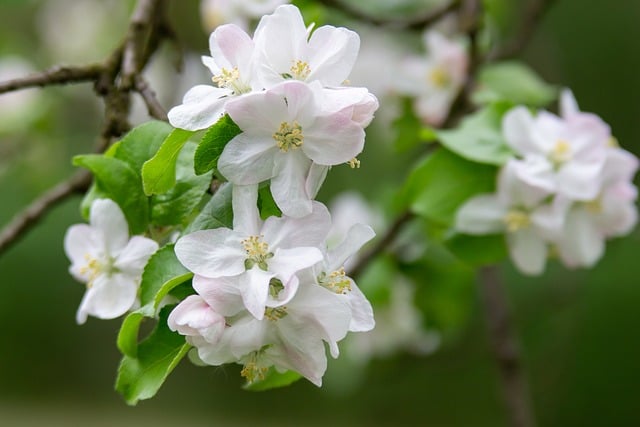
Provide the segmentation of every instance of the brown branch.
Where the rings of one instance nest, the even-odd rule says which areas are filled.
[[[13,245],[41,220],[50,209],[71,195],[85,192],[88,188],[91,182],[91,174],[85,170],[81,170],[70,178],[60,183],[46,192],[36,199],[26,208],[15,216],[10,223],[5,226],[0,233],[0,252],[3,252]]]
[[[57,66],[36,74],[3,82],[0,82],[0,94],[33,87],[43,87],[49,85],[76,83],[93,81],[100,75],[103,70],[103,64],[90,64],[90,65],[79,67]]]
[[[375,26],[387,26],[396,28],[413,29],[422,29],[436,22],[449,13],[457,9],[460,3],[460,0],[453,0],[442,6],[431,8],[429,12],[425,14],[417,16],[404,18],[388,18],[373,16],[362,10],[340,0],[319,0],[319,3],[331,8],[338,10],[355,19]]]
[[[520,31],[510,43],[498,47],[488,54],[489,61],[497,61],[513,57],[522,51],[526,46],[534,34],[538,24],[542,19],[546,13],[553,5],[558,0],[530,0],[527,9],[524,15],[524,19],[520,26]]]
[[[492,351],[500,372],[501,387],[509,418],[509,425],[513,427],[534,427],[535,421],[530,400],[530,392],[528,382],[524,372],[519,346],[512,326],[513,321],[505,294],[505,287],[497,267],[491,266],[480,269],[480,285],[479,290],[484,308],[484,314]]]
[[[135,80],[135,89],[140,94],[146,105],[150,116],[151,116],[159,120],[166,121],[168,120],[166,111],[158,100],[154,92],[144,78],[140,75],[136,75]]]

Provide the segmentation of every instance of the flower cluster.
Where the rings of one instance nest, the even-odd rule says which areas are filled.
[[[503,132],[507,143],[516,154],[500,171],[496,194],[478,196],[470,200],[458,211],[456,228],[460,231],[471,234],[506,232],[511,258],[521,271],[528,274],[540,274],[544,269],[546,259],[552,254],[557,255],[568,267],[591,267],[604,254],[604,243],[607,238],[624,235],[630,231],[637,221],[637,213],[634,203],[638,193],[631,181],[639,165],[635,156],[619,147],[608,126],[598,116],[580,111],[572,94],[565,90],[560,98],[560,117],[542,110],[534,117],[526,107],[517,107],[508,112],[503,119]]]

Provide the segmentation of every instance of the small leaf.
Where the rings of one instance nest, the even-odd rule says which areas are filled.
[[[127,220],[131,234],[139,234],[145,231],[148,224],[149,214],[148,199],[142,191],[140,178],[132,168],[123,160],[92,154],[76,156],[73,160],[73,165],[85,167],[90,170],[94,175],[99,194],[108,196],[120,206]]]
[[[453,225],[455,213],[460,205],[472,196],[481,193],[490,192],[494,189],[497,170],[493,167],[468,161],[444,149],[439,149],[425,158],[415,169],[410,176],[404,190],[404,197],[411,210],[417,214],[426,218],[448,226]]]
[[[158,150],[155,156],[145,162],[142,168],[142,176],[145,195],[160,194],[166,192],[175,185],[176,177],[176,162],[181,149],[194,132],[181,129],[174,129],[164,141]]]
[[[517,104],[523,104],[535,107],[543,107],[556,99],[558,90],[553,86],[548,84],[538,77],[534,71],[522,62],[514,61],[506,61],[487,65],[480,70],[478,77],[479,89],[473,95],[473,101],[480,104],[503,100],[507,100]]]
[[[151,317],[155,314],[153,309],[149,304],[128,314],[123,321],[117,339],[117,346],[123,355],[133,357],[137,357],[139,328],[142,321],[145,317]]]
[[[244,385],[243,388],[250,391],[264,391],[287,386],[301,379],[302,377],[299,373],[292,371],[286,371],[282,373],[278,372],[273,366],[266,373],[264,379],[251,382]]]
[[[136,127],[129,132],[123,137],[114,153],[114,157],[127,162],[135,170],[138,175],[142,174],[142,168],[144,163],[155,155],[159,148],[169,135],[173,129],[168,123],[160,121],[150,121]]]
[[[176,286],[190,279],[194,275],[182,265],[177,258],[174,251],[174,245],[170,244],[165,246],[154,253],[147,263],[143,273],[140,288],[140,301],[142,306],[152,304],[155,311],[163,298]]]
[[[186,354],[191,346],[185,342],[185,338],[179,334],[171,331],[168,327],[167,322],[168,315],[174,306],[163,308],[160,312],[158,323],[153,331],[139,346],[135,357],[125,355],[120,363],[115,389],[121,393],[128,404],[135,405],[139,400],[146,399],[154,396],[173,369]]]
[[[502,118],[506,111],[512,108],[513,104],[506,102],[499,102],[491,105],[473,114],[466,117],[456,129],[437,131],[437,137],[445,147],[468,160],[500,166],[515,155],[507,145],[502,133]]]
[[[212,170],[218,177],[217,166],[218,160],[227,143],[243,131],[239,128],[227,113],[222,118],[209,128],[201,140],[195,153],[195,170],[196,174],[200,175]]]
[[[226,183],[221,185],[213,196],[183,233],[186,234],[199,230],[223,227],[231,228],[233,223],[232,200],[232,184]]]

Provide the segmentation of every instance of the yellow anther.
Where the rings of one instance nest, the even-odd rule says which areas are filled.
[[[304,139],[301,127],[297,121],[295,121],[291,124],[287,122],[282,122],[277,132],[275,132],[272,136],[281,152],[287,152],[291,149],[296,149],[303,145]]]
[[[571,145],[567,141],[563,140],[558,140],[549,155],[549,158],[554,165],[559,166],[568,161],[571,157]]]
[[[515,232],[522,229],[529,227],[531,223],[529,214],[521,210],[514,209],[508,212],[503,219],[506,226],[508,232]]]
[[[242,377],[246,378],[249,383],[251,383],[257,380],[264,380],[269,367],[261,366],[258,364],[259,352],[253,352],[250,357],[248,362],[244,366],[240,373]]]
[[[439,88],[443,88],[449,85],[451,81],[450,77],[446,70],[441,67],[436,67],[429,71],[427,78],[429,82],[430,82],[435,86]]]
[[[326,288],[336,293],[341,294],[345,294],[351,291],[351,281],[346,274],[343,266],[339,270],[334,271],[329,274],[323,273],[318,278],[319,283]]]
[[[233,90],[237,89],[236,81],[237,82],[240,76],[239,72],[237,67],[230,70],[222,67],[220,74],[216,76],[212,77],[212,81],[220,88],[225,88]]]
[[[353,169],[361,168],[360,167],[361,163],[358,159],[354,157],[346,163]]]
[[[107,274],[109,275],[117,271],[113,266],[113,260],[107,260],[107,262],[103,262],[100,260],[91,256],[90,254],[85,254],[84,257],[87,262],[85,266],[81,267],[79,270],[80,274],[86,275],[88,279],[86,285],[87,288],[91,288],[93,284],[97,277],[101,274]]]
[[[269,320],[274,322],[281,319],[287,315],[287,310],[286,306],[281,306],[283,307],[278,307],[274,308],[270,307],[265,308],[264,316]]]
[[[620,147],[619,142],[616,137],[612,136],[608,139],[607,144],[608,146],[612,148],[618,148]]]
[[[309,65],[306,61],[299,60],[295,60],[293,64],[290,69],[290,73],[292,77],[298,80],[306,80],[310,74],[311,71]]]
[[[267,243],[262,240],[264,236],[249,236],[248,238],[241,241],[246,253],[247,257],[245,261],[245,267],[250,270],[254,265],[258,265],[261,270],[268,270],[267,260],[273,257],[273,253],[269,252],[269,247]]]

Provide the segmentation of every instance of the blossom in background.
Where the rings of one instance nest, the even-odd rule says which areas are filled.
[[[361,121],[368,122],[360,117],[372,115],[371,109],[376,107],[377,103],[364,106],[370,110],[363,113],[354,107],[346,107],[347,102],[336,98],[349,96],[349,91],[333,96],[330,106],[340,105],[337,111],[328,111],[324,105],[326,94],[319,84],[308,84],[296,81],[286,81],[266,91],[249,94],[228,103],[226,107],[230,116],[243,132],[231,140],[225,147],[218,164],[219,171],[234,185],[244,185],[255,184],[271,179],[271,191],[278,206],[286,216],[300,217],[311,213],[312,200],[320,183],[315,181],[323,179],[327,167],[349,162],[363,150],[365,135]],[[318,174],[311,174],[312,162],[322,167]]]
[[[234,24],[243,29],[247,30],[249,26],[249,21],[253,19],[258,19],[264,15],[272,13],[277,7],[288,2],[287,0],[202,0],[200,4],[200,8],[203,26],[206,31],[212,31],[219,26],[223,24]]]
[[[431,125],[438,126],[442,124],[447,116],[451,105],[464,84],[468,67],[468,55],[464,46],[460,41],[450,39],[433,29],[424,33],[423,39],[427,52],[426,56],[412,56],[405,59],[398,70],[399,77],[394,81],[396,90],[403,95],[415,97],[414,107],[417,116],[425,122]]]
[[[136,305],[137,293],[144,267],[151,256],[158,248],[158,244],[153,240],[140,236],[129,237],[128,226],[124,215],[117,204],[109,199],[98,199],[93,202],[90,211],[90,223],[73,225],[68,230],[64,239],[64,249],[72,264],[69,270],[73,277],[86,284],[87,288],[77,313],[76,320],[81,324],[85,322],[88,315],[104,319],[115,318],[125,313]]]
[[[22,128],[28,128],[42,111],[43,102],[42,95],[35,89],[5,93],[0,96],[0,134],[7,132],[12,132]],[[26,76],[35,72],[34,67],[25,59],[20,57],[7,55],[0,59],[0,81],[6,81],[17,78]]]

